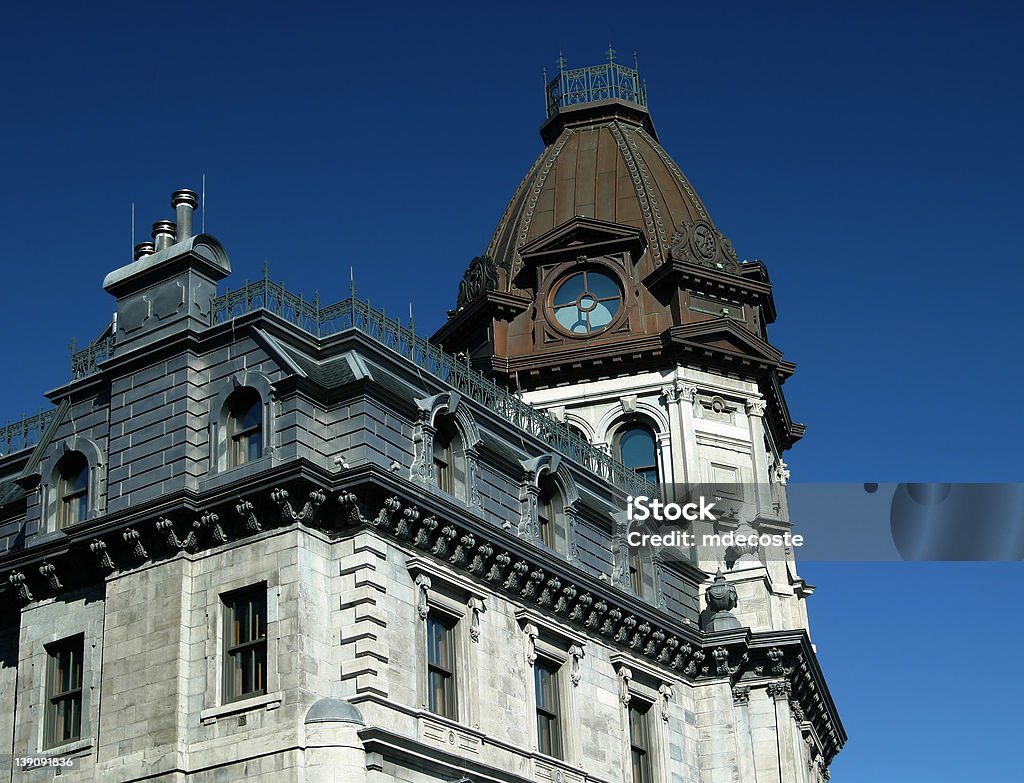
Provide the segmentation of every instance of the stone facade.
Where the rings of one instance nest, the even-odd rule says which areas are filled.
[[[51,779],[54,768],[12,766],[15,759],[70,759],[60,776],[69,781],[281,781],[375,783],[585,783],[819,783],[846,738],[808,637],[804,585],[790,551],[682,547],[667,555],[626,546],[626,497],[648,486],[615,458],[615,440],[624,423],[643,421],[656,437],[657,470],[662,479],[719,488],[746,487],[731,516],[692,531],[789,530],[784,464],[762,425],[765,390],[755,381],[682,364],[513,394],[354,299],[314,311],[269,281],[217,298],[215,285],[231,273],[227,253],[214,237],[190,234],[192,195],[177,192],[179,236],[163,225],[156,242],[104,281],[118,308],[102,348],[75,357],[75,379],[50,394],[55,409],[0,460],[0,751],[11,762],[11,781]],[[545,753],[537,717],[547,710],[557,742]],[[536,685],[550,671],[550,694]]]

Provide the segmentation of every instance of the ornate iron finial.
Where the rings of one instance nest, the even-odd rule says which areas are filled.
[[[567,61],[563,54],[560,50],[558,60],[557,58],[556,63],[559,67],[559,70],[564,70],[567,64]]]
[[[633,54],[634,66],[634,70],[638,71],[639,70],[638,63],[638,55],[636,50],[634,50]]]
[[[354,279],[354,267],[350,266],[350,283],[349,287],[350,293],[350,297],[355,300],[356,294],[356,289]]]
[[[264,259],[263,268],[263,272],[264,280],[269,280],[270,278],[269,263],[269,259]]]
[[[615,60],[616,52],[613,48],[610,39],[607,51],[607,59],[609,63],[614,63]]]

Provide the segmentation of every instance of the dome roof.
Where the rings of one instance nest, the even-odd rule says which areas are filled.
[[[652,269],[667,260],[678,226],[699,221],[711,223],[706,207],[678,166],[662,148],[644,104],[615,97],[566,106],[552,105],[552,114],[541,132],[548,144],[517,189],[495,231],[486,252],[498,270],[505,270],[503,290],[512,290],[511,282],[522,263],[518,249],[578,215],[641,229],[647,242],[647,265]]]
[[[344,699],[326,698],[321,698],[309,708],[303,722],[309,724],[331,722],[350,723],[364,725],[363,717],[356,707]]]

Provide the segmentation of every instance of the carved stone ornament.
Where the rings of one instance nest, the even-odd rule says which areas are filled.
[[[745,410],[748,416],[763,417],[768,403],[762,399],[751,398],[746,400],[745,405]]]
[[[659,696],[659,705],[661,720],[667,723],[669,719],[669,714],[668,707],[672,700],[673,694],[671,686],[666,683],[661,683],[658,688]]]
[[[536,641],[539,635],[538,629],[534,624],[527,623],[523,628],[526,644],[526,661],[529,666],[533,667],[537,660]]]
[[[14,571],[9,574],[8,579],[9,583],[13,586],[17,593],[19,600],[23,603],[28,603],[32,601],[34,597],[27,584],[25,575],[19,571]]]
[[[415,584],[417,592],[417,612],[421,620],[425,620],[429,612],[429,591],[431,587],[431,581],[429,577],[424,574],[418,574],[415,578]]]
[[[727,272],[739,273],[739,261],[730,241],[706,220],[684,222],[677,227],[671,241],[672,245],[670,253],[673,259]]]
[[[59,580],[56,573],[56,567],[45,560],[39,568],[39,572],[47,581],[49,589],[51,593],[56,593],[63,589],[63,585]]]
[[[226,543],[228,539],[223,529],[219,523],[219,516],[215,512],[207,511],[200,516],[193,524],[194,530],[204,530],[215,543]]]
[[[745,704],[749,703],[750,687],[742,687],[738,686],[733,688],[733,698],[735,704]]]
[[[319,487],[310,492],[308,499],[300,512],[295,512],[290,502],[288,490],[277,488],[271,492],[271,499],[279,508],[282,520],[286,524],[292,522],[302,522],[311,523],[315,520],[320,507],[326,500],[326,495]]]
[[[571,645],[568,651],[570,662],[570,680],[573,686],[578,686],[582,676],[582,660],[585,654],[582,646],[578,645]]]
[[[470,627],[469,629],[471,641],[475,643],[479,643],[481,636],[481,621],[480,617],[486,610],[483,598],[471,597],[467,602],[470,618]]]
[[[619,680],[619,697],[622,704],[628,706],[631,700],[631,694],[629,688],[629,684],[633,675],[629,668],[623,666],[618,669],[617,673]]]
[[[461,309],[488,291],[496,288],[498,284],[498,274],[496,266],[492,258],[486,255],[473,258],[460,284],[456,308]]]
[[[90,544],[90,550],[95,556],[100,567],[108,571],[115,571],[115,565],[108,552],[106,543],[99,539],[94,539]]]
[[[235,506],[236,512],[242,520],[246,532],[252,534],[260,532],[264,529],[256,516],[254,506],[250,501],[242,499]]]
[[[705,592],[705,596],[708,608],[713,612],[729,612],[738,605],[738,597],[735,587],[728,583],[719,568],[713,583]]]
[[[774,466],[773,471],[774,477],[776,482],[782,485],[786,485],[791,475],[791,473],[786,463],[781,461],[776,465]]]
[[[149,557],[142,543],[140,535],[136,529],[128,528],[123,533],[123,538],[128,545],[132,547],[132,554],[136,561],[144,561]]]

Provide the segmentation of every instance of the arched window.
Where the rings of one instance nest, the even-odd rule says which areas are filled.
[[[618,448],[621,462],[636,471],[640,476],[653,483],[658,481],[656,450],[656,443],[654,433],[648,426],[641,424],[633,424],[620,431],[618,435]]]
[[[89,465],[86,456],[77,450],[65,454],[57,464],[58,480],[57,484],[58,502],[58,527],[62,528],[87,519],[89,510]]]
[[[263,456],[264,441],[263,436],[263,405],[259,392],[251,387],[241,387],[231,394],[227,400],[228,414],[228,457],[229,467],[235,467],[249,463]]]
[[[459,431],[450,415],[438,416],[436,423],[436,429],[433,440],[433,460],[435,485],[444,492],[466,501],[466,491],[467,485],[464,447]]]
[[[564,532],[561,494],[555,482],[548,473],[540,477],[538,484],[540,491],[538,498],[538,531],[541,542],[552,550],[565,553],[565,536]]]

